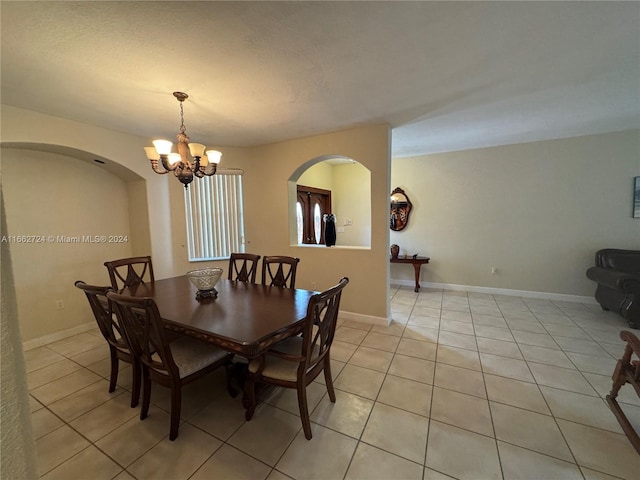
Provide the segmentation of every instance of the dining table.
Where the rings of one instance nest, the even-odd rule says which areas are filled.
[[[125,288],[121,293],[138,297],[149,297],[155,301],[166,328],[216,345],[221,348],[249,359],[260,356],[271,346],[284,338],[294,335],[302,331],[310,297],[318,292],[301,289],[292,289],[221,279],[215,286],[218,293],[215,298],[196,299],[197,290],[185,275],[148,282]]]

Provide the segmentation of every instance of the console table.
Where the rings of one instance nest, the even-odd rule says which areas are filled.
[[[420,286],[419,282],[420,276],[420,271],[422,264],[429,263],[430,259],[429,257],[406,257],[408,258],[400,257],[391,257],[390,260],[391,263],[397,263],[412,264],[414,268],[415,272],[415,287],[414,291],[419,293]]]

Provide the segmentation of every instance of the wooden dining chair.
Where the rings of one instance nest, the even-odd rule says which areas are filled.
[[[148,282],[154,282],[154,275],[152,261],[150,256],[140,256],[120,259],[103,263],[108,271],[112,288],[121,293],[125,288]]]
[[[109,392],[115,391],[119,372],[119,361],[121,360],[132,365],[132,377],[131,408],[136,407],[139,403],[141,379],[141,368],[126,339],[122,328],[114,314],[112,303],[107,297],[107,293],[113,290],[109,287],[89,285],[82,281],[76,281],[74,285],[85,293],[99,328],[109,347],[110,353],[110,363],[111,367],[110,376]]]
[[[640,454],[640,438],[618,403],[616,399],[621,387],[628,383],[632,386],[640,399],[640,340],[632,333],[628,331],[622,331],[620,334],[621,339],[626,342],[624,353],[617,363],[612,377],[613,383],[611,392],[606,396],[606,400],[624,432],[637,452]]]
[[[294,289],[295,285],[297,265],[301,259],[288,256],[264,256],[262,263],[262,284],[267,285]]]
[[[336,401],[330,367],[330,350],[334,336],[342,291],[349,281],[348,277],[343,277],[338,284],[321,293],[314,294],[309,301],[301,335],[299,329],[292,332],[292,336],[276,344],[263,355],[250,361],[245,384],[245,392],[249,405],[246,412],[246,421],[251,420],[255,411],[256,403],[255,387],[258,382],[297,389],[298,405],[306,439],[311,439],[312,435],[306,396],[306,388],[323,370],[327,390],[332,404]]]
[[[141,421],[147,417],[150,403],[152,381],[171,390],[170,441],[177,439],[180,419],[183,386],[222,366],[227,368],[227,388],[231,396],[235,396],[236,392],[231,385],[229,367],[231,363],[232,354],[206,342],[182,336],[169,343],[165,333],[165,329],[156,304],[152,298],[126,296],[112,291],[106,295],[115,304],[134,354],[140,362],[142,371],[143,401],[140,416]]]
[[[245,253],[232,253],[229,260],[228,279],[230,280],[251,283],[255,283],[260,255]]]

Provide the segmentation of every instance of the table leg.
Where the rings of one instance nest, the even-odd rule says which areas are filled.
[[[415,274],[415,287],[414,292],[419,292],[420,288],[420,286],[419,282],[421,265],[420,263],[414,263],[413,266],[414,266]]]

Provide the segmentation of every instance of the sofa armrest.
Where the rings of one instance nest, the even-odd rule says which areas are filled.
[[[590,267],[586,273],[587,277],[592,280],[607,287],[620,290],[626,293],[640,293],[640,276],[601,267]]]

